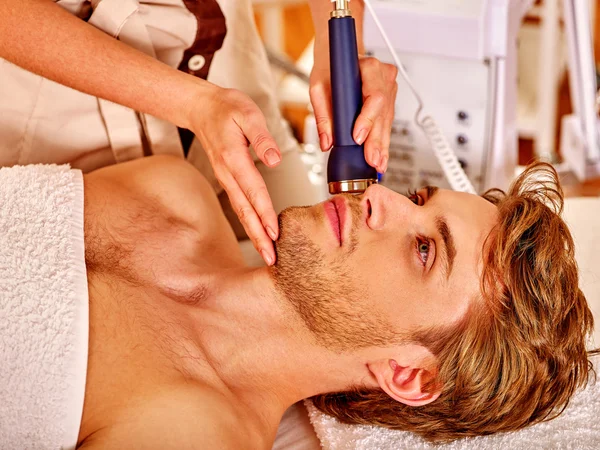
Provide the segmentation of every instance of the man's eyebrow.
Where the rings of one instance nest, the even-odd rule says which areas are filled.
[[[447,223],[444,217],[438,216],[436,219],[436,223],[437,229],[442,238],[444,245],[444,257],[443,255],[444,262],[444,266],[443,266],[446,277],[447,280],[451,274],[456,253],[456,249],[453,236]]]
[[[428,200],[435,195],[438,191],[438,187],[434,186],[425,186],[424,189],[426,190],[427,194],[427,198]]]
[[[444,264],[443,269],[447,280],[450,276],[452,271],[456,253],[456,249],[453,236],[447,223],[446,219],[442,216],[438,216],[436,219],[436,225],[438,233],[440,234],[444,243],[443,256]],[[427,200],[429,200],[438,192],[439,188],[435,186],[425,186],[424,188],[427,193]]]

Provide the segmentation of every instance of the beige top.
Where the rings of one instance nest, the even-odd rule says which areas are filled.
[[[70,163],[74,167],[87,171],[114,163],[141,157],[146,153],[182,154],[176,126],[146,114],[139,114],[128,108],[77,91],[41,77],[0,59],[0,166],[35,163]],[[196,31],[196,20],[180,0],[57,0],[57,4],[96,27],[132,46],[174,67],[181,61],[184,51],[193,43]],[[141,131],[146,135],[149,148],[144,149]]]
[[[147,154],[183,154],[176,126],[170,123],[99,98],[88,95],[41,77],[0,59],[0,166],[36,163],[67,163],[86,172],[108,165],[141,157]],[[265,52],[255,27],[250,0],[222,0],[218,2],[227,19],[228,36],[222,48],[214,55],[195,53],[195,44],[206,45],[207,29],[220,19],[214,10],[204,22],[191,12],[210,1],[170,0],[56,0],[58,5],[103,31],[173,67],[204,77],[210,64],[211,68],[209,80],[221,86],[239,89],[250,95],[266,115],[269,128],[284,153],[298,147],[279,111],[274,90],[274,82]],[[190,162],[211,172],[201,148],[196,140],[190,151]],[[210,43],[218,49],[221,42],[217,32]],[[212,174],[205,173],[210,180]]]

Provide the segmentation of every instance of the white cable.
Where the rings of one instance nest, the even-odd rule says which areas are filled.
[[[431,116],[427,115],[422,117],[424,106],[423,100],[412,83],[399,59],[395,50],[381,24],[378,17],[371,4],[370,0],[364,0],[365,5],[369,11],[381,35],[393,58],[395,65],[410,89],[418,103],[418,108],[415,114],[415,121],[420,128],[424,131],[432,146],[434,153],[438,160],[449,183],[453,190],[475,194],[477,194],[466,174],[462,168],[453,150],[445,136]]]

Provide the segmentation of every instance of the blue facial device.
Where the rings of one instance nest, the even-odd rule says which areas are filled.
[[[364,192],[369,186],[378,182],[378,172],[366,162],[364,155],[364,146],[356,143],[353,138],[353,131],[356,120],[362,108],[362,84],[359,67],[355,21],[348,7],[348,0],[335,0],[335,5],[329,21],[330,68],[331,80],[333,123],[333,134],[334,144],[329,157],[327,172],[328,177],[329,194],[351,193],[355,194]]]

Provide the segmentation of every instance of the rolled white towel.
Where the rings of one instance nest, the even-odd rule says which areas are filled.
[[[83,407],[87,364],[88,340],[88,296],[84,249],[83,218],[83,179],[80,171],[72,170],[67,166],[36,165],[0,168],[0,449],[72,449],[76,446]]]
[[[597,382],[589,384],[586,388],[576,393],[566,409],[558,418],[511,433],[501,433],[489,436],[458,440],[448,444],[437,445],[429,444],[414,433],[403,431],[398,431],[372,426],[362,426],[342,424],[334,418],[317,410],[310,401],[306,401],[310,419],[324,450],[489,450],[507,449],[516,450],[536,450],[559,449],[596,450],[600,448],[600,425],[597,420],[600,415],[600,377]],[[596,357],[594,361],[596,368],[600,367],[600,358]]]

